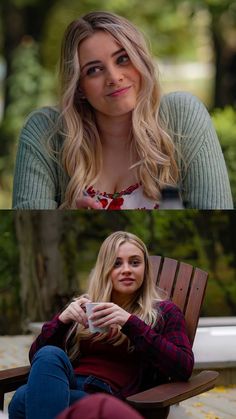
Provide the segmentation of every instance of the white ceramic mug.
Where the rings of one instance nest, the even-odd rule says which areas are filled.
[[[86,312],[88,319],[89,328],[90,332],[94,333],[98,332],[100,333],[104,333],[108,331],[109,329],[109,327],[98,327],[94,326],[92,320],[89,319],[90,315],[92,315],[93,309],[95,307],[104,303],[99,302],[93,303],[93,302],[91,303],[87,303],[85,304],[86,310]]]

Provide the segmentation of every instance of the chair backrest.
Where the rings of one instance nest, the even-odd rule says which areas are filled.
[[[208,273],[191,265],[170,258],[158,256],[152,256],[150,257],[154,273],[154,279],[157,286],[165,291],[168,298],[174,302],[182,311],[185,317],[188,336],[192,345],[193,343],[199,319],[200,311],[205,293],[208,277]]]

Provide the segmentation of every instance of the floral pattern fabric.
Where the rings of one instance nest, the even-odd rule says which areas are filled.
[[[104,192],[95,191],[92,186],[86,190],[86,194],[102,204],[103,209],[110,210],[135,209],[139,209],[143,210],[150,209],[158,209],[159,203],[156,201],[149,198],[144,195],[142,185],[138,183],[134,184],[136,185],[132,185],[126,189],[120,192],[116,192],[112,194]]]

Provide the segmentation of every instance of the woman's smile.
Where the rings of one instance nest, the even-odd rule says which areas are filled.
[[[133,86],[129,86],[127,87],[121,88],[116,90],[111,93],[110,93],[106,96],[112,97],[116,97],[121,96],[126,93],[128,93],[130,89]]]
[[[119,280],[122,284],[128,285],[132,285],[135,281],[134,279],[130,278],[126,278]]]

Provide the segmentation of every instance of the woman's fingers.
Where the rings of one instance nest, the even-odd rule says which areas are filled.
[[[82,198],[78,198],[76,201],[76,207],[78,208],[95,209],[101,209],[103,208],[101,203],[97,201],[90,197],[84,197]]]
[[[112,324],[113,324],[117,323],[118,319],[114,314],[113,312],[111,315],[107,315],[101,318],[94,320],[93,321],[94,326],[99,326],[97,327],[108,325],[108,322]]]
[[[90,302],[90,300],[85,297],[81,297],[71,302],[69,306],[60,314],[59,319],[60,320],[65,323],[72,322],[70,321],[75,321],[82,324],[86,327],[87,325],[87,315],[83,306],[87,303],[85,302]]]
[[[85,312],[82,307],[75,302],[71,304],[71,310],[73,317],[74,320],[85,325],[87,324],[87,316]]]
[[[117,305],[112,303],[104,303],[104,305],[100,305],[94,308],[92,316],[90,316],[90,318],[95,326],[104,326],[114,324],[118,324],[122,326],[123,326],[130,316],[130,313],[129,313]]]
[[[107,316],[115,313],[116,312],[112,309],[110,308],[106,308],[108,309],[105,309],[94,312],[93,313],[90,317],[91,320],[93,321],[100,320],[102,318],[107,317]]]
[[[119,306],[113,303],[104,303],[94,307],[93,313],[90,317],[95,326],[104,326],[113,324],[117,324],[123,326],[130,316],[130,314]],[[85,309],[85,304],[92,301],[85,297],[81,297],[76,299],[64,310],[58,318],[65,323],[67,323],[71,321],[75,321],[81,324],[86,328],[88,324],[88,318]]]
[[[89,298],[85,297],[80,297],[74,301],[77,302],[78,302],[79,305],[83,308],[84,308],[86,303],[90,303],[91,301]]]

